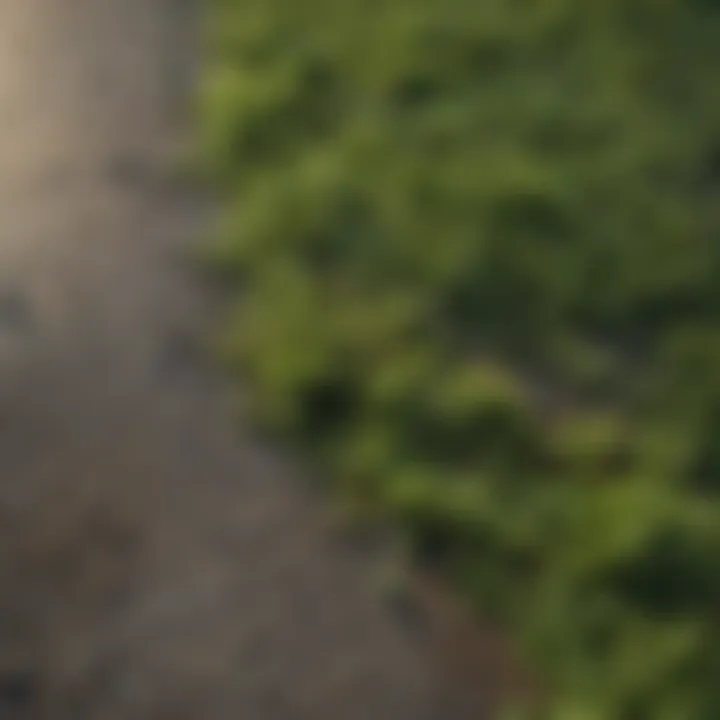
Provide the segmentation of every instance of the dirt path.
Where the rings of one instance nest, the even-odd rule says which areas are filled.
[[[466,717],[448,698],[424,634],[405,629],[383,607],[370,579],[371,562],[330,540],[317,520],[317,505],[283,464],[237,432],[216,381],[192,350],[197,332],[207,329],[198,283],[183,261],[183,248],[198,238],[202,215],[192,197],[173,184],[163,159],[182,136],[182,108],[193,62],[192,5],[182,0],[0,0],[0,718],[220,720],[392,720]]]

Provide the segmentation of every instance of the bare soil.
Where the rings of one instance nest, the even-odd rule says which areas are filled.
[[[465,638],[455,629],[457,643],[427,614],[394,610],[385,603],[375,580],[378,551],[340,542],[323,521],[322,505],[288,461],[265,447],[234,420],[225,385],[197,347],[212,329],[206,295],[185,254],[206,232],[206,213],[196,193],[179,183],[168,160],[189,136],[189,100],[197,57],[195,5],[184,0],[0,0],[0,719],[146,720],[411,720],[481,718],[480,693],[463,694],[446,659]]]

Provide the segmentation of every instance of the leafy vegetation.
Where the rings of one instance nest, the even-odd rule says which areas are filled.
[[[720,165],[720,6],[710,0],[343,0],[212,0],[207,18],[210,55],[203,93],[203,153],[227,203],[213,257],[236,289],[236,307],[224,345],[229,362],[251,380],[259,419],[297,439],[342,491],[396,519],[420,554],[440,561],[448,574],[487,611],[518,634],[553,692],[539,717],[555,720],[718,720],[720,713]]]

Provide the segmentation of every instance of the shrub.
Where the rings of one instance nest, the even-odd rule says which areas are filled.
[[[203,92],[203,155],[224,193],[226,212],[212,255],[237,286],[237,315],[228,331],[227,360],[251,381],[260,417],[300,439],[329,479],[396,519],[421,554],[434,554],[454,581],[519,636],[553,692],[545,717],[561,720],[716,720],[720,715],[720,615],[720,343],[720,98],[712,76],[720,61],[720,7],[708,0],[610,0],[581,3],[564,0],[212,0],[208,14],[209,61]]]

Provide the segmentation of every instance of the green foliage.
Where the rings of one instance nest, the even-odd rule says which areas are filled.
[[[560,720],[714,720],[720,717],[720,496],[720,98],[713,75],[720,64],[720,5],[709,0],[342,0],[213,0],[208,15],[209,62],[203,90],[203,153],[227,201],[213,256],[237,287],[237,309],[226,343],[228,361],[252,380],[259,417],[293,435],[342,488],[398,520],[419,553],[434,555],[461,587],[521,637],[554,692],[545,717]]]

